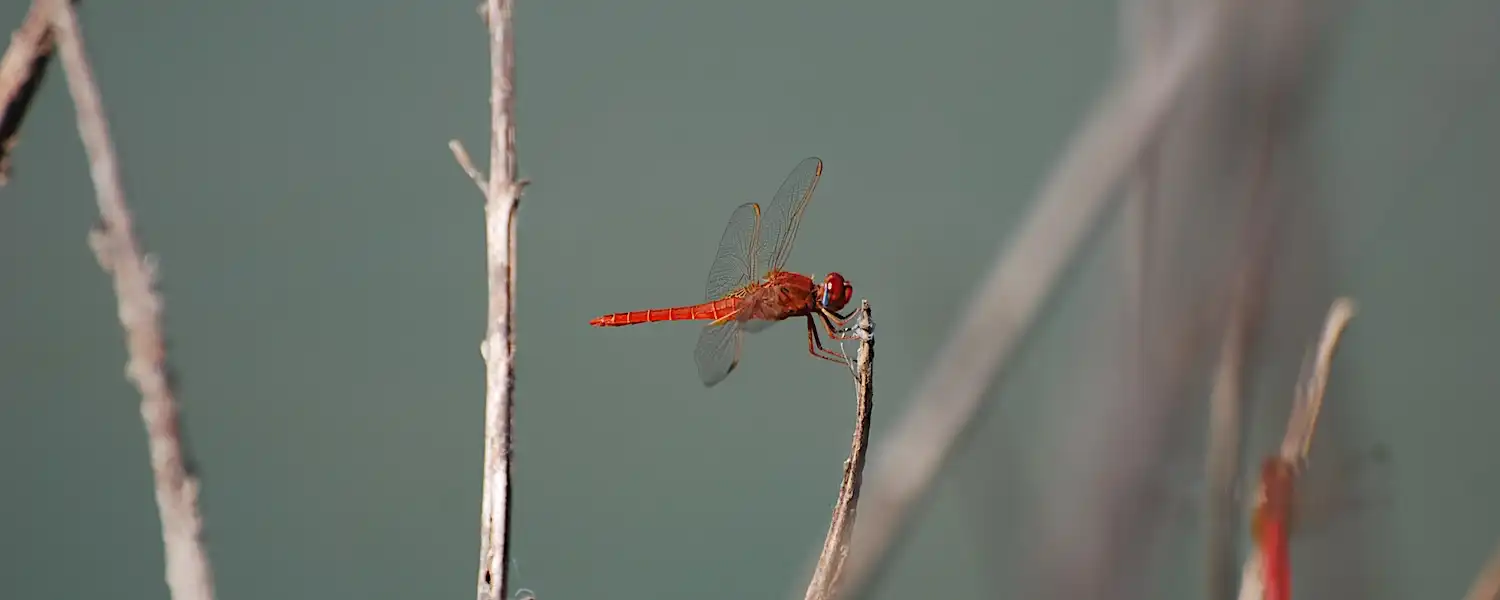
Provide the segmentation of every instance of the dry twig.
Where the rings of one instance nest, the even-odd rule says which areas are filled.
[[[1310,451],[1310,447],[1326,389],[1332,358],[1343,331],[1356,312],[1355,302],[1351,299],[1342,297],[1335,300],[1331,306],[1313,358],[1311,369],[1303,375],[1296,392],[1296,397],[1280,450],[1281,459],[1299,464],[1306,463]]]
[[[843,478],[831,521],[817,565],[805,596],[805,600],[832,600],[837,597],[855,520],[867,450],[873,403],[873,357],[874,335],[869,303],[866,299],[861,304],[856,329],[860,342],[855,364],[857,409],[855,427],[851,443],[850,457],[845,461]]]
[[[1209,447],[1206,458],[1206,471],[1210,487],[1208,530],[1206,540],[1208,598],[1225,598],[1224,591],[1233,590],[1234,540],[1234,526],[1238,522],[1232,493],[1241,457],[1241,445],[1245,358],[1257,316],[1249,309],[1250,295],[1261,293],[1246,286],[1237,286],[1229,312],[1229,317],[1220,351],[1219,362],[1214,373],[1209,405]]]
[[[155,263],[144,256],[135,234],[119,177],[119,170],[100,98],[85,53],[74,10],[68,0],[49,0],[48,6],[70,92],[76,105],[78,127],[89,161],[90,172],[96,191],[102,219],[89,238],[102,268],[111,275],[118,300],[118,315],[126,335],[128,358],[126,374],[142,394],[141,413],[147,433],[164,544],[166,580],[173,600],[211,600],[214,596],[213,574],[202,540],[203,521],[198,508],[199,483],[186,467],[185,453],[181,444],[179,409],[167,372],[164,336],[161,321],[162,301],[155,291]]]
[[[1206,544],[1208,593],[1210,598],[1229,598],[1234,596],[1235,544],[1238,512],[1233,493],[1242,457],[1244,375],[1249,349],[1254,343],[1268,293],[1271,250],[1277,244],[1272,215],[1273,198],[1269,197],[1276,149],[1287,135],[1277,120],[1279,105],[1293,91],[1288,87],[1272,87],[1266,91],[1265,122],[1256,158],[1257,164],[1245,203],[1247,213],[1240,262],[1232,287],[1225,335],[1212,382],[1209,411],[1209,447],[1206,459],[1206,469],[1210,490]],[[1283,86],[1295,86],[1297,79],[1286,77],[1279,80]]]
[[[11,153],[18,142],[20,128],[44,76],[54,50],[54,39],[47,7],[47,0],[35,0],[21,26],[14,33],[5,54],[0,59],[0,187],[8,181]]]
[[[915,399],[875,459],[870,488],[865,497],[866,514],[845,573],[845,593],[858,597],[909,518],[911,509],[928,486],[981,405],[981,396],[1027,329],[1072,257],[1113,197],[1111,193],[1153,138],[1187,82],[1197,74],[1222,23],[1221,9],[1198,10],[1173,40],[1163,60],[1128,70],[1111,86],[1047,180],[1013,241],[1003,250],[960,318],[954,331],[915,392]]]
[[[478,600],[501,600],[507,596],[511,507],[510,486],[515,373],[513,327],[515,285],[516,215],[525,181],[518,181],[513,113],[514,51],[511,0],[487,0],[480,10],[490,35],[491,81],[491,130],[489,178],[483,178],[457,139],[448,143],[461,167],[485,194],[488,300],[487,328],[481,349],[486,371],[486,392],[480,554],[477,594]]]

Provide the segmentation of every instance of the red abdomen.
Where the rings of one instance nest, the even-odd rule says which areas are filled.
[[[695,305],[614,313],[601,316],[590,321],[590,325],[604,327],[623,326],[663,321],[696,320],[717,320],[735,314],[740,298],[730,297]]]
[[[1291,600],[1291,573],[1289,551],[1289,533],[1285,522],[1277,518],[1264,525],[1262,545],[1262,554],[1265,589],[1264,590],[1264,600]]]

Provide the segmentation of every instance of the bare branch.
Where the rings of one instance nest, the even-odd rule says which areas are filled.
[[[850,456],[844,463],[844,473],[829,529],[815,570],[804,600],[832,600],[838,597],[856,514],[866,457],[873,404],[873,363],[874,329],[868,301],[862,300],[856,330],[861,341],[855,363],[857,411]]]
[[[35,0],[22,24],[12,36],[10,44],[0,61],[0,187],[8,181],[12,151],[18,143],[20,128],[29,109],[32,100],[39,89],[53,52],[54,41],[45,0]]]
[[[1213,381],[1209,404],[1209,445],[1205,465],[1210,489],[1206,545],[1208,570],[1206,579],[1210,598],[1224,598],[1223,591],[1233,589],[1233,566],[1236,561],[1234,552],[1236,508],[1233,498],[1233,487],[1239,472],[1241,449],[1245,355],[1249,345],[1255,317],[1248,308],[1249,295],[1258,293],[1245,286],[1235,291]]]
[[[1256,165],[1245,203],[1247,214],[1238,269],[1233,281],[1225,335],[1213,378],[1209,406],[1209,447],[1206,459],[1206,473],[1209,481],[1208,520],[1206,544],[1207,584],[1210,598],[1229,598],[1235,594],[1234,570],[1237,562],[1235,544],[1239,517],[1234,495],[1234,487],[1239,478],[1242,455],[1244,374],[1249,348],[1253,345],[1268,292],[1271,251],[1277,244],[1271,194],[1276,149],[1285,144],[1288,133],[1281,121],[1287,100],[1303,82],[1294,77],[1276,77],[1266,87],[1265,122],[1256,153]]]
[[[857,597],[907,521],[912,507],[926,489],[981,405],[981,397],[1051,291],[1061,273],[1113,198],[1111,193],[1151,141],[1186,83],[1197,74],[1222,23],[1221,9],[1211,8],[1197,12],[1173,40],[1163,60],[1128,70],[1111,86],[1049,177],[1013,241],[1005,247],[964,312],[955,322],[959,324],[915,392],[916,398],[875,459],[864,519],[846,567],[846,592]]]
[[[1297,388],[1296,400],[1288,422],[1280,453],[1283,460],[1300,464],[1306,462],[1325,392],[1332,358],[1342,332],[1356,312],[1355,302],[1348,298],[1338,298],[1333,302],[1318,343],[1310,371],[1305,373]]]
[[[119,177],[119,171],[98,91],[95,86],[73,9],[68,0],[49,0],[51,19],[68,85],[76,106],[78,126],[89,161],[102,221],[89,238],[103,269],[111,275],[118,300],[118,315],[126,335],[128,358],[126,374],[142,394],[141,413],[147,433],[165,551],[166,580],[173,600],[210,600],[215,596],[212,572],[202,540],[202,518],[198,508],[199,483],[186,467],[186,456],[181,443],[178,405],[167,372],[165,344],[161,320],[162,301],[155,291],[155,264],[144,256],[135,234]]]
[[[460,166],[480,190],[482,194],[488,194],[488,184],[485,177],[480,173],[474,165],[469,155],[461,142],[455,139],[449,141],[449,147]]]
[[[491,110],[490,177],[481,176],[457,140],[449,144],[459,164],[485,195],[488,301],[487,328],[481,349],[486,371],[486,392],[480,554],[477,594],[478,600],[501,600],[507,597],[510,523],[512,503],[510,496],[514,381],[513,299],[515,294],[516,216],[524,183],[516,180],[517,165],[513,114],[514,48],[511,0],[487,0],[480,13],[490,34],[491,80]]]

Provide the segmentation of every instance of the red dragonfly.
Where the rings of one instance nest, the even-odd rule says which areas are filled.
[[[783,270],[805,211],[822,172],[822,161],[814,156],[800,162],[783,183],[765,211],[755,202],[742,203],[731,215],[708,275],[706,301],[695,305],[614,313],[592,319],[591,326],[610,327],[665,321],[694,320],[708,321],[701,333],[694,352],[699,374],[704,384],[711,387],[724,379],[738,365],[744,332],[758,332],[776,321],[805,316],[811,355],[847,365],[847,356],[822,347],[815,316],[834,340],[851,339],[845,326],[851,315],[838,313],[850,301],[854,288],[841,274],[832,271],[819,283],[813,277]]]
[[[1266,458],[1262,463],[1258,494],[1252,514],[1251,531],[1261,563],[1264,600],[1291,600],[1291,572],[1289,547],[1295,507],[1294,488],[1298,473],[1297,464],[1280,456],[1274,455]]]

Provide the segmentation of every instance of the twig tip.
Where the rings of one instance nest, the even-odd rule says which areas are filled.
[[[483,195],[488,196],[487,181],[485,177],[480,173],[474,165],[470,156],[460,141],[456,139],[451,139],[448,144],[449,147],[460,167],[476,185]]]

